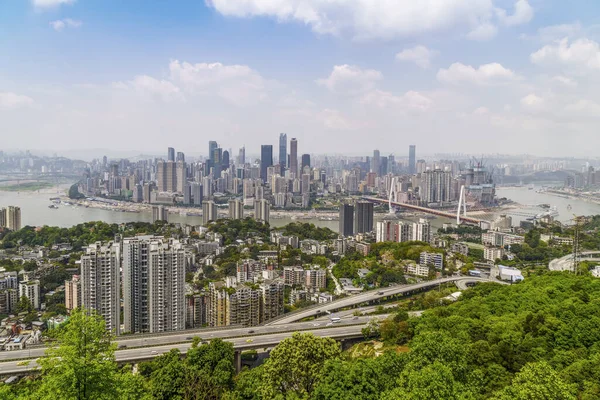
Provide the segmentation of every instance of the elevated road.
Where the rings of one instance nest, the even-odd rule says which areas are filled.
[[[168,352],[173,349],[177,349],[185,354],[191,346],[191,342],[177,343],[167,345],[130,349],[119,350],[115,352],[115,358],[117,362],[138,362],[152,359],[157,356]],[[281,332],[262,335],[247,335],[242,337],[232,338],[225,338],[224,340],[233,344],[235,350],[241,351],[255,349],[266,349],[274,347],[283,340],[292,336],[295,332]],[[362,337],[362,329],[371,318],[362,317],[358,324],[348,325],[337,323],[322,329],[318,329],[312,328],[304,331],[320,337],[329,337],[339,340],[359,338]],[[0,363],[0,375],[17,375],[30,373],[39,367],[35,359],[25,361],[12,360]],[[379,316],[383,318],[387,316]]]
[[[444,283],[461,281],[470,282],[490,282],[503,283],[494,279],[480,278],[476,277],[455,276],[409,285],[401,285],[370,291],[337,300],[332,302],[318,305],[291,313],[285,315],[266,324],[271,325],[290,324],[305,318],[314,317],[327,312],[332,312],[344,308],[351,307],[372,302],[383,298],[425,289],[430,289]]]
[[[421,212],[452,219],[456,219],[456,214],[448,212],[414,205],[404,203],[394,202],[390,202],[394,206],[400,207],[416,211]],[[460,219],[462,222],[478,226],[485,221],[478,219],[464,216],[460,216]],[[390,204],[389,200],[373,197],[363,197],[363,199],[369,201],[382,204]]]
[[[574,254],[569,254],[564,257],[552,260],[549,264],[549,269],[552,271],[573,271],[574,267]],[[600,251],[587,251],[579,253],[579,261],[589,261],[600,262]]]

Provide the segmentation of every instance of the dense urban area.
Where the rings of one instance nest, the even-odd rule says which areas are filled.
[[[550,194],[594,201],[600,183],[592,161],[554,161],[498,163],[487,159],[419,160],[412,145],[406,158],[382,157],[377,149],[370,158],[297,156],[298,142],[281,134],[276,164],[271,145],[262,146],[260,158],[247,159],[243,147],[235,161],[213,141],[209,143],[210,157],[187,161],[184,154],[169,147],[166,159],[104,159],[87,162],[28,154],[1,154],[0,171],[6,178],[3,190],[41,193],[50,213],[59,208],[101,208],[151,213],[151,222],[83,222],[70,227],[23,225],[20,204],[0,206],[0,366],[2,398],[245,399],[298,398],[325,399],[409,398],[592,399],[600,395],[595,363],[598,310],[594,309],[600,289],[600,216],[574,216],[561,224],[558,211],[549,204],[536,205],[534,213],[525,215],[511,199],[496,196],[497,181],[520,188],[534,182],[555,182],[540,189]],[[291,222],[275,228],[271,212],[291,213]],[[185,218],[200,216],[199,224],[170,221],[176,213]],[[337,229],[318,226],[320,221],[336,221]],[[533,396],[542,387],[546,397]]]

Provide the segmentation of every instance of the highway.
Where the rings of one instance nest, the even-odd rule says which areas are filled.
[[[115,358],[117,362],[147,360],[162,354],[168,352],[172,349],[179,349],[182,353],[186,353],[191,346],[191,342],[151,347],[121,350],[115,352]],[[235,349],[240,351],[254,349],[266,349],[274,347],[283,340],[292,336],[295,332],[283,332],[268,335],[254,336],[248,336],[237,338],[226,338],[225,341],[233,343]],[[362,329],[366,323],[364,316],[358,325],[345,325],[342,323],[331,324],[327,329],[311,329],[304,331],[320,337],[328,337],[336,339],[349,339],[362,337]],[[0,363],[0,375],[11,375],[24,373],[39,367],[35,360],[30,360],[25,366],[23,361],[7,361]],[[380,318],[384,318],[388,316],[380,316]]]
[[[115,340],[118,346],[126,346],[126,348],[134,348],[160,346],[185,342],[191,343],[193,337],[197,336],[204,340],[209,340],[218,338],[229,340],[238,337],[245,339],[257,337],[261,335],[268,335],[270,336],[287,332],[316,330],[315,321],[280,325],[266,326],[258,326],[247,328],[237,328],[222,330],[216,330],[218,329],[189,332],[191,331],[182,331],[170,334],[142,337],[138,337],[133,335],[129,338],[126,336],[119,337]],[[0,362],[4,360],[39,358],[44,355],[46,347],[12,351],[4,351],[0,352]],[[341,321],[335,324],[335,326],[363,325],[367,323],[371,317],[360,317],[355,320],[351,319]],[[333,326],[326,326],[326,323],[322,323],[318,327],[323,328],[331,329]],[[128,350],[121,350],[116,353],[121,353]],[[0,363],[0,372],[4,364]]]
[[[412,291],[417,290],[434,287],[443,283],[463,281],[468,282],[492,282],[501,283],[500,281],[483,278],[459,276],[455,276],[409,285],[401,285],[375,290],[368,291],[363,293],[330,302],[287,314],[280,318],[274,320],[266,325],[272,325],[289,324],[309,317],[313,317],[328,311],[332,312],[343,308],[350,307],[376,300],[389,296],[401,294]]]

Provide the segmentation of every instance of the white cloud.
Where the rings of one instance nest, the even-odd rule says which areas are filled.
[[[368,69],[364,70],[356,66],[344,64],[334,66],[332,71],[328,78],[324,79],[320,79],[316,81],[319,85],[326,87],[330,92],[345,94],[359,94],[375,88],[377,82],[381,80],[384,76],[379,71]]]
[[[433,105],[433,101],[428,97],[416,91],[410,91],[401,96],[396,96],[391,93],[380,90],[373,90],[366,94],[361,100],[362,104],[374,106],[381,108],[393,107],[400,111],[404,110],[413,111],[425,111]]]
[[[113,84],[113,87],[117,89],[131,89],[143,95],[157,96],[166,101],[178,99],[182,99],[181,90],[171,82],[166,80],[159,80],[146,75],[138,75],[133,80],[126,82],[117,82]]]
[[[24,95],[19,95],[12,92],[0,92],[0,109],[15,109],[21,107],[25,107],[33,105],[34,102],[32,98]]]
[[[171,80],[187,92],[198,94],[214,94],[235,105],[250,105],[267,97],[266,88],[267,82],[258,72],[245,65],[225,65],[221,63],[201,63],[193,64],[176,60],[170,63],[169,67]]]
[[[487,108],[482,106],[477,108],[473,111],[474,116],[475,115],[480,116],[488,115],[490,114],[490,110]]]
[[[566,87],[574,87],[578,85],[576,81],[568,77],[560,75],[559,75],[552,77],[552,82],[554,82]]]
[[[535,94],[531,93],[520,100],[521,106],[526,109],[533,110],[540,110],[544,107],[545,103],[545,100]]]
[[[471,83],[481,85],[487,85],[503,83],[517,79],[517,75],[511,70],[504,67],[498,63],[485,64],[477,68],[459,63],[454,63],[447,69],[440,69],[437,74],[437,78],[440,82],[455,84],[464,83]]]
[[[495,6],[492,0],[339,0],[206,0],[207,4],[225,16],[244,17],[272,17],[281,22],[295,21],[308,25],[316,33],[339,35],[348,33],[353,37],[362,39],[377,38],[388,39],[456,29],[465,29],[469,32],[490,21],[494,16]],[[507,18],[515,23],[527,20],[530,13],[526,0],[520,0],[516,3],[515,14]]]
[[[419,67],[427,69],[431,66],[431,62],[434,57],[437,56],[438,52],[434,50],[431,50],[424,46],[419,45],[413,48],[406,49],[396,54],[396,60],[401,61],[406,61],[415,63]]]
[[[339,110],[331,109],[324,109],[318,116],[322,121],[322,122],[327,129],[336,130],[355,130],[360,128],[364,125],[347,117],[341,112]]]
[[[530,21],[533,17],[534,13],[533,9],[527,0],[517,0],[515,7],[514,14],[508,16],[506,10],[502,9],[497,9],[496,12],[498,18],[504,25],[511,26],[521,25]]]
[[[550,42],[562,39],[567,37],[570,38],[579,35],[582,31],[582,25],[578,22],[570,24],[562,24],[543,27],[538,29],[538,33],[539,39],[545,42]]]
[[[589,116],[598,118],[600,115],[600,104],[589,100],[582,99],[576,102],[566,105],[564,109],[570,116],[577,117],[584,117]]]
[[[495,37],[497,33],[497,27],[491,23],[487,22],[484,22],[471,31],[466,35],[467,39],[477,41],[487,41]]]
[[[36,9],[47,9],[56,8],[62,5],[69,5],[73,4],[77,1],[75,0],[32,0],[32,3]]]
[[[52,21],[48,24],[55,30],[59,32],[63,30],[67,27],[72,28],[77,28],[81,27],[83,23],[82,22],[78,20],[74,20],[69,18],[64,18],[66,19]]]
[[[573,67],[581,69],[600,69],[600,45],[596,42],[586,38],[577,39],[571,43],[565,38],[551,45],[547,45],[530,55],[530,59],[534,64],[552,66],[560,66]]]

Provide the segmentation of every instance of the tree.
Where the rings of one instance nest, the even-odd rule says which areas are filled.
[[[546,361],[526,364],[521,371],[517,373],[511,385],[507,387],[494,398],[500,400],[576,400],[572,386],[565,384],[553,368],[547,363]]]
[[[30,313],[34,310],[33,306],[31,302],[28,297],[23,295],[19,300],[16,307],[17,312],[20,313],[25,312],[29,314]]]
[[[76,309],[72,313],[67,323],[57,331],[57,346],[50,347],[46,352],[46,356],[39,359],[42,379],[37,395],[41,400],[72,399],[108,400],[118,398],[118,379],[114,354],[115,348],[111,334],[106,331],[104,320],[95,313],[87,314],[83,309]]]
[[[289,396],[306,397],[311,395],[321,376],[321,372],[326,361],[338,358],[341,354],[340,346],[334,339],[317,337],[310,333],[304,334],[296,332],[291,338],[287,338],[274,348],[264,366],[264,373],[262,377],[261,394],[265,399],[289,398]]]

